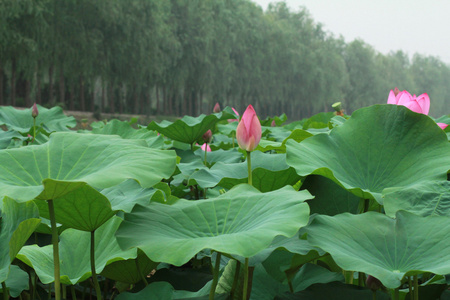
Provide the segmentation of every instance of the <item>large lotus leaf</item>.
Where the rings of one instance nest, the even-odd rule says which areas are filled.
[[[309,137],[313,136],[313,134],[307,131],[300,129],[295,129],[290,133],[288,137],[283,140],[282,142],[278,142],[266,140],[262,139],[256,149],[257,150],[264,152],[271,150],[275,150],[279,153],[285,153],[286,151],[286,142],[290,139],[292,139],[297,142],[300,142]]]
[[[318,129],[323,128],[328,128],[328,124],[333,117],[336,115],[332,112],[321,112],[307,119],[303,125],[303,129],[307,129],[314,128]]]
[[[300,270],[296,274],[292,280],[293,290],[295,292],[301,291],[316,283],[325,283],[337,281],[342,282],[344,281],[344,277],[342,273],[337,273],[329,271],[329,270],[314,264],[306,263],[308,264],[303,265]]]
[[[175,169],[176,156],[174,151],[152,149],[147,147],[143,140],[126,140],[116,136],[78,134],[73,133],[53,133],[48,143],[37,146],[29,146],[18,149],[8,149],[0,152],[0,161],[4,162],[0,166],[0,197],[7,195],[16,199],[25,201],[38,197],[45,200],[52,199],[50,195],[61,197],[70,186],[73,181],[84,182],[96,188],[107,188],[130,178],[136,179],[144,187],[151,187],[162,179],[170,177]],[[51,189],[44,188],[42,184],[44,179],[53,179],[55,184]]]
[[[367,199],[373,198],[382,203],[381,194],[382,190],[389,187],[401,187],[428,180],[445,180],[447,172],[450,168],[450,146],[444,132],[426,115],[415,113],[403,106],[391,105],[377,105],[355,111],[350,119],[340,126],[333,129],[330,134],[320,134],[309,138],[298,144],[292,141],[287,141],[287,163],[295,168],[300,176],[315,174],[327,177],[349,190],[359,197]]]
[[[75,284],[83,281],[91,276],[90,257],[90,245],[91,233],[72,229],[68,229],[61,233],[59,245],[61,273],[61,282],[65,284]],[[114,235],[122,220],[120,217],[114,217],[95,231],[95,260],[97,273],[101,273],[105,266],[110,263],[120,260],[125,260],[137,257],[137,249],[132,249],[125,251],[121,250],[118,245]],[[23,247],[17,257],[35,270],[41,281],[45,284],[52,283],[54,280],[53,249],[51,245],[40,247],[36,245],[32,245]]]
[[[301,187],[301,189],[307,189],[311,194],[315,196],[313,200],[308,201],[311,210],[311,214],[318,213],[316,214],[335,215],[346,212],[357,213],[360,199],[337,184],[328,178],[316,175],[311,175],[306,178]]]
[[[374,298],[373,292],[368,288],[363,288],[355,285],[345,284],[338,282],[332,282],[324,284],[320,283],[315,284],[304,290],[293,294],[287,292],[283,294],[278,294],[273,300],[331,300],[329,299],[337,300],[370,300],[374,299],[381,300],[389,300],[391,299],[387,293],[380,291],[376,291],[376,298]]]
[[[307,191],[297,192],[290,186],[270,193],[262,193],[247,184],[243,184],[218,197],[200,201],[189,201],[180,199],[176,204],[168,205],[157,203],[152,203],[147,207],[136,205],[131,214],[125,214],[125,221],[118,231],[116,236],[122,248],[138,247],[144,251],[151,260],[179,265],[186,263],[197,253],[203,249],[210,248],[217,251],[246,257],[250,257],[265,249],[277,235],[292,236],[303,226],[307,223],[309,215],[309,208],[303,201],[311,198]]]
[[[129,179],[118,185],[108,188],[102,190],[101,193],[106,196],[111,204],[112,210],[121,210],[125,212],[131,212],[132,208],[137,204],[145,205],[148,204],[151,198],[157,190],[152,188],[143,188],[134,180]]]
[[[110,264],[108,264],[102,272],[101,275],[105,277],[113,280],[131,284],[134,284],[142,280],[142,278],[146,278],[147,275],[158,266],[158,263],[153,262],[143,253],[139,250],[138,257],[134,259],[122,260],[116,261]]]
[[[0,203],[1,204],[0,209],[0,282],[4,282],[8,276],[10,265],[21,248],[40,223],[40,221],[37,207],[33,202],[19,203],[10,198],[6,197]]]
[[[10,272],[8,278],[5,282],[6,286],[9,291],[9,295],[12,297],[17,298],[22,292],[23,291],[28,289],[29,287],[29,277],[28,273],[24,271],[19,267],[15,265],[11,265]],[[1,286],[0,287],[0,293],[3,293]]]
[[[393,188],[387,189],[383,192],[384,200],[384,206],[386,215],[393,217],[398,210],[405,210],[422,216],[435,215],[450,216],[450,181],[434,181],[432,182],[426,182],[404,188]]]
[[[450,239],[448,235],[450,228],[448,217],[438,216],[423,217],[403,211],[399,211],[394,219],[382,214],[374,212],[365,213],[361,215],[343,214],[335,216],[316,216],[311,225],[307,226],[308,238],[312,245],[319,247],[330,253],[338,265],[343,269],[348,270],[364,272],[378,278],[387,288],[395,288],[399,286],[403,277],[407,273],[411,274],[415,271],[424,271],[442,275],[450,273],[450,253],[441,250],[450,248]]]
[[[264,192],[275,190],[286,185],[294,185],[300,178],[296,173],[294,169],[289,167],[286,163],[285,158],[285,154],[269,154],[258,151],[254,151],[251,156],[252,162],[252,166],[253,186]],[[189,185],[193,185],[197,184],[203,188],[210,188],[217,185],[229,189],[238,184],[247,182],[248,176],[247,162],[228,164],[219,162],[209,169],[201,169],[190,176],[189,181]]]
[[[180,142],[191,144],[201,139],[204,133],[215,126],[220,120],[232,118],[236,116],[225,110],[219,113],[208,115],[203,114],[198,117],[185,116],[181,119],[172,122],[164,120],[158,124],[154,120],[146,127],[151,130],[155,130],[167,137]]]
[[[28,137],[23,137],[22,135],[15,131],[6,131],[0,130],[0,149],[5,149],[9,147],[13,139],[16,139],[22,141],[26,139],[28,139]]]
[[[64,115],[62,108],[58,107],[54,107],[50,109],[45,108],[37,104],[39,114],[36,118],[36,126],[42,126],[47,132],[62,131],[67,131],[76,126],[76,121],[74,117],[68,117]],[[27,132],[33,127],[32,108],[26,109],[16,109],[10,106],[0,107],[0,125],[6,125],[8,129],[9,129],[23,133]]]
[[[104,127],[98,128],[94,128],[91,132],[95,134],[114,135],[118,135],[125,139],[140,139],[145,140],[148,146],[154,148],[162,148],[164,143],[162,136],[158,136],[155,132],[148,130],[144,128],[139,129],[135,129],[131,126],[129,122],[120,121],[115,119],[108,122]]]
[[[95,230],[111,218],[116,213],[111,208],[111,204],[105,196],[95,189],[82,182],[82,186],[58,198],[52,198],[55,212],[55,216],[56,222],[71,228],[90,232]],[[50,219],[50,216],[47,203],[44,201],[35,201],[39,209],[40,216],[45,218]],[[48,184],[51,180],[44,180],[44,185],[47,189]]]

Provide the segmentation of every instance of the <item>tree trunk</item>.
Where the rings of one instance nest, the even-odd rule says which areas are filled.
[[[65,89],[64,74],[63,67],[61,64],[59,71],[59,91],[60,93],[59,97],[59,101],[61,104],[65,104]]]
[[[183,92],[182,107],[182,115],[187,115],[188,111],[187,110],[188,96],[188,92],[187,92],[188,90],[186,86]]]
[[[139,110],[139,97],[137,88],[135,85],[133,95],[133,106],[131,112],[135,114],[137,114]]]
[[[31,89],[31,84],[30,80],[27,79],[25,82],[25,105],[26,107],[30,107],[32,106],[30,97]]]
[[[103,84],[103,79],[102,82],[102,88],[101,93],[102,91],[101,98],[101,112],[106,112],[107,104],[106,96],[107,98],[106,91],[106,83]]]
[[[115,112],[114,95],[113,84],[111,83],[109,83],[108,88],[109,107],[109,112],[112,114],[116,113]]]
[[[12,60],[11,80],[11,104],[12,106],[16,106],[16,60],[14,57]]]
[[[54,106],[55,104],[53,92],[53,74],[54,68],[53,63],[51,63],[48,71],[49,79],[49,96],[48,100],[51,106]]]
[[[123,99],[122,95],[123,85],[122,86],[119,90],[119,113],[122,114],[123,114]]]
[[[70,87],[69,105],[69,110],[74,110],[74,103],[75,93],[75,89],[73,84],[71,84]]]
[[[41,104],[42,103],[41,90],[41,78],[39,72],[39,67],[37,68],[36,77],[36,102],[37,104]]]
[[[95,112],[95,84],[93,84],[92,87],[93,87],[92,90],[90,100],[90,112]]]
[[[156,85],[155,89],[156,87],[156,115],[160,115],[161,111],[160,110],[160,103],[159,92],[158,85]]]
[[[163,113],[164,115],[168,115],[167,110],[167,89],[164,85],[163,90]]]
[[[83,76],[80,76],[80,97],[79,95],[80,101],[80,107],[81,111],[86,111],[85,99],[84,88],[84,81]]]
[[[3,68],[2,62],[0,59],[0,105],[4,105],[3,92],[4,92],[3,89],[3,79],[4,81]]]

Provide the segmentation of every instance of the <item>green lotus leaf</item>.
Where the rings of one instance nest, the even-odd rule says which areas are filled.
[[[135,284],[140,281],[142,281],[154,268],[155,270],[159,263],[152,262],[145,254],[138,250],[138,256],[134,259],[122,260],[116,261],[106,266],[101,275],[105,277],[113,280],[131,284]]]
[[[29,146],[18,149],[9,149],[0,151],[0,161],[4,162],[0,166],[0,197],[7,195],[16,199],[24,201],[36,198],[44,200],[53,199],[66,193],[67,189],[74,189],[83,181],[95,188],[106,188],[120,183],[130,178],[136,179],[144,187],[151,187],[162,179],[170,177],[175,169],[176,156],[174,151],[152,149],[147,147],[143,140],[126,140],[116,136],[78,134],[73,133],[53,133],[48,143],[37,146]],[[51,187],[44,187],[42,182],[46,179],[53,179],[49,183]]]
[[[346,213],[335,216],[316,216],[311,224],[306,229],[310,243],[330,253],[338,265],[345,270],[364,272],[378,278],[387,288],[397,288],[405,274],[412,275],[420,271],[429,272],[442,275],[450,273],[450,254],[441,250],[450,247],[450,239],[448,235],[450,228],[448,217],[438,216],[423,217],[404,211],[398,211],[395,219],[379,213],[370,212],[359,215],[354,215]]]
[[[143,299],[166,300],[172,300],[173,296],[174,288],[167,282],[154,282],[142,290],[136,293],[132,293],[128,292],[121,293],[114,299],[121,300],[134,300]]]
[[[17,254],[29,237],[39,225],[40,221],[37,206],[32,202],[22,203],[18,203],[13,199],[6,197],[0,202],[0,283],[5,281],[8,277],[11,262],[14,260]]]
[[[111,204],[111,210],[121,210],[125,212],[131,212],[132,208],[137,204],[145,205],[149,203],[151,198],[155,193],[158,189],[150,188],[143,188],[134,180],[129,179],[118,185],[108,188],[102,190],[101,193],[106,196]]]
[[[311,194],[315,196],[314,199],[308,202],[311,210],[311,214],[317,213],[331,216],[346,212],[354,213],[354,214],[358,213],[358,208],[360,199],[337,184],[328,178],[316,175],[311,175],[306,178],[301,187],[301,189],[307,189]]]
[[[27,290],[29,287],[29,277],[28,273],[24,271],[19,267],[15,265],[11,265],[10,270],[10,272],[8,278],[5,282],[6,286],[9,291],[10,296],[16,298],[23,292],[21,291]],[[4,292],[3,291],[0,285],[0,292]]]
[[[321,112],[307,119],[303,125],[303,129],[308,129],[313,128],[317,129],[324,128],[328,128],[328,124],[333,117],[336,115],[332,112]]]
[[[320,266],[313,264],[307,263],[301,267],[301,269],[297,272],[292,280],[293,289],[295,293],[296,292],[304,290],[310,286],[317,283],[326,283],[333,282],[337,281],[342,282],[344,281],[344,277],[342,273],[338,273],[332,272]]]
[[[6,131],[0,130],[0,149],[5,149],[9,147],[12,142],[13,139],[16,139],[22,141],[28,139],[28,137],[23,137],[22,135],[15,131]]]
[[[199,201],[189,201],[181,199],[172,205],[153,203],[146,207],[137,205],[130,214],[125,214],[125,221],[116,234],[118,241],[122,248],[140,247],[152,261],[165,262],[176,265],[181,265],[187,262],[197,253],[203,249],[210,248],[217,251],[246,257],[250,257],[267,248],[277,235],[292,236],[308,222],[309,210],[307,204],[302,202],[312,197],[307,191],[297,192],[291,187],[286,187],[270,193],[262,193],[247,184],[243,184],[216,198]]]
[[[222,124],[218,124],[217,127],[219,132],[227,136],[230,136],[235,135],[238,123],[239,122],[230,122],[232,123]]]
[[[181,119],[172,122],[164,120],[158,124],[154,120],[148,125],[147,129],[151,130],[155,130],[167,137],[180,142],[191,144],[201,139],[204,133],[210,129],[213,129],[216,124],[221,120],[234,118],[236,116],[225,110],[219,113],[208,115],[203,114],[198,117],[185,116]]]
[[[252,152],[252,166],[253,186],[264,192],[275,190],[287,185],[294,185],[300,178],[296,173],[294,169],[289,167],[285,161],[285,154],[268,154],[257,151]],[[247,162],[228,164],[218,162],[209,169],[201,169],[190,176],[188,184],[193,185],[197,184],[203,188],[210,188],[217,185],[229,189],[238,184],[247,182],[248,175]]]
[[[242,153],[235,149],[227,150],[219,149],[214,151],[208,152],[206,157],[207,161],[210,165],[217,162],[228,163],[237,163],[241,161],[242,157]],[[205,155],[204,150],[200,149],[199,149],[194,152],[195,156],[196,155],[200,158],[203,163]]]
[[[91,233],[70,228],[61,233],[59,245],[61,273],[61,283],[71,285],[84,281],[91,276],[90,257],[90,245]],[[95,253],[96,273],[101,273],[105,266],[116,261],[137,258],[137,249],[132,249],[125,251],[121,250],[118,245],[114,235],[122,220],[120,217],[113,217],[99,228],[95,232]],[[36,245],[24,246],[16,257],[34,269],[41,280],[45,285],[54,281],[53,249],[51,245],[40,247]]]
[[[36,118],[36,126],[42,126],[47,132],[62,131],[67,131],[76,126],[76,121],[74,117],[68,117],[64,115],[62,108],[58,107],[54,107],[50,109],[45,108],[37,104],[39,114]],[[24,133],[26,133],[33,127],[32,108],[26,109],[16,109],[11,106],[0,107],[0,125],[6,125],[8,129]]]
[[[111,218],[116,213],[111,208],[111,204],[105,196],[95,189],[84,183],[80,187],[68,193],[56,198],[52,198],[55,212],[55,216],[56,222],[71,228],[84,231],[94,231]],[[39,209],[40,216],[45,218],[50,219],[50,216],[47,203],[44,201],[35,201],[35,202]],[[47,179],[43,181],[46,192],[48,189],[48,183],[53,180]],[[58,182],[54,185],[57,186]]]
[[[285,153],[286,151],[286,142],[290,139],[292,139],[297,142],[300,142],[309,137],[313,136],[313,134],[307,131],[300,129],[294,129],[289,135],[289,136],[285,138],[282,142],[278,142],[261,139],[261,140],[256,150],[263,152],[274,150],[278,153]]]
[[[447,172],[450,168],[450,146],[444,132],[426,115],[415,113],[403,106],[391,105],[377,105],[355,111],[350,119],[340,126],[333,129],[330,134],[320,134],[309,138],[298,144],[289,140],[287,144],[287,163],[295,168],[298,174],[302,176],[313,174],[321,175],[329,178],[361,198],[368,199],[374,199],[382,205],[381,193],[385,188],[406,186],[429,180],[445,180]]]
[[[118,135],[125,139],[140,139],[145,140],[148,146],[152,148],[157,148],[161,149],[163,147],[164,143],[162,136],[158,136],[155,132],[148,130],[144,128],[139,129],[135,129],[131,126],[129,122],[120,121],[115,119],[110,121],[104,126],[100,128],[94,128],[91,132],[95,134],[112,135]]]
[[[273,299],[278,300],[294,300],[303,299],[326,300],[330,299],[337,300],[345,300],[354,299],[356,300],[375,299],[372,290],[354,285],[346,284],[339,282],[331,282],[324,284],[318,283],[311,286],[305,290],[293,294],[287,292],[283,294],[279,294]],[[377,300],[389,300],[391,299],[387,293],[381,291],[377,291],[375,296]]]
[[[408,211],[418,215],[426,216],[431,215],[440,215],[450,217],[450,181],[434,181],[432,182],[426,182],[403,188],[391,188],[384,190],[383,194],[384,198],[384,206],[386,215],[394,217],[396,212],[400,210]]]

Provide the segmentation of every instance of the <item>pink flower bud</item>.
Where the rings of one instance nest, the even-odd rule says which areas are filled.
[[[232,108],[232,109],[238,118],[239,118],[240,115],[239,114],[236,110],[237,109]],[[239,119],[229,119],[228,122],[230,123],[235,121],[239,122]]]
[[[32,107],[32,117],[35,118],[39,115],[39,113],[36,103],[34,103]]]
[[[382,283],[376,278],[370,275],[369,274],[366,280],[366,286],[372,290],[375,291],[379,289],[382,285]]]
[[[215,113],[219,113],[221,110],[219,103],[216,103],[213,109],[214,114]]]
[[[204,152],[206,148],[206,150],[207,152],[211,152],[211,150],[210,146],[206,143],[204,143],[201,147],[201,148]]]
[[[249,105],[243,115],[237,127],[236,134],[236,138],[240,148],[244,150],[249,152],[254,150],[258,145],[260,141],[262,133],[260,121],[259,120],[252,105]]]
[[[205,142],[205,143],[209,143],[210,142],[212,138],[212,134],[211,130],[208,130],[208,131],[204,133],[202,137]]]
[[[423,114],[428,115],[430,107],[430,99],[428,95],[424,93],[418,96],[414,95],[412,96],[408,91],[402,91],[395,95],[395,92],[391,90],[388,99],[387,104],[393,104],[405,106],[414,112]]]
[[[271,123],[271,127],[276,127],[276,123],[274,119]]]

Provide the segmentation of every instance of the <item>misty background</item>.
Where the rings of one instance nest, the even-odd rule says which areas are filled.
[[[386,18],[379,18],[379,30],[384,36],[384,40],[393,40],[392,46],[385,49],[374,48],[375,41],[362,40],[361,35],[373,29],[348,19],[343,23],[362,31],[353,36],[339,28],[333,29],[332,18],[325,18],[328,23],[316,20],[308,8],[309,1],[302,1],[302,5],[292,6],[300,1],[277,2],[241,0],[104,0],[100,1],[84,0],[61,1],[51,0],[1,0],[0,5],[0,105],[8,105],[29,107],[35,102],[47,106],[61,105],[64,109],[114,114],[127,113],[174,116],[209,114],[217,101],[222,106],[233,106],[241,113],[248,104],[253,104],[261,117],[285,114],[293,121],[324,111],[332,111],[331,104],[340,100],[347,114],[367,105],[386,103],[389,91],[396,87],[407,90],[414,94],[428,93],[431,99],[430,114],[437,117],[450,112],[446,103],[450,93],[450,69],[447,56],[421,48],[406,48],[396,32],[387,32],[382,25]],[[421,16],[412,17],[394,10],[385,0],[379,10],[391,11],[392,23],[404,26],[423,23]],[[432,30],[426,30],[427,36],[445,41],[444,35]],[[361,20],[370,18],[355,12]],[[342,17],[336,7],[334,15]],[[410,44],[417,43],[409,36]],[[313,6],[316,16],[321,14]],[[334,10],[330,6],[327,13]]]

